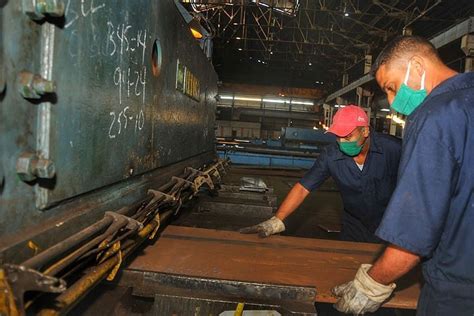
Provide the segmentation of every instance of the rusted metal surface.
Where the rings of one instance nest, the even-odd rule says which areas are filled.
[[[239,186],[220,185],[220,189],[217,191],[217,195],[212,197],[204,196],[200,198],[198,204],[194,207],[175,220],[174,225],[207,228],[229,230],[236,231],[243,226],[250,226],[267,219],[275,214],[277,203],[276,196],[269,191],[273,192],[273,188],[267,188],[267,192],[263,192],[259,193],[255,192],[241,191]]]
[[[124,287],[132,287],[134,296],[154,298],[156,315],[170,315],[169,308],[180,312],[176,315],[192,315],[198,306],[205,309],[199,309],[198,315],[217,315],[225,310],[229,310],[229,304],[234,307],[239,303],[245,303],[246,309],[258,309],[277,310],[283,315],[316,315],[314,305],[314,298],[317,291],[312,287],[279,285],[216,279],[200,278],[151,272],[147,273],[134,270],[124,270],[117,285]]]
[[[242,199],[235,199],[229,198],[225,199],[218,198],[214,199],[206,199],[202,201],[199,205],[199,212],[211,212],[224,214],[227,213],[243,216],[255,216],[259,217],[272,216],[276,208],[272,206],[271,207],[267,201],[260,200],[262,201],[254,200],[249,201]]]
[[[218,187],[222,175],[229,162],[220,160],[205,168],[199,169],[186,168],[179,176],[172,176],[170,181],[153,190],[149,190],[150,196],[132,205],[123,207],[115,212],[106,212],[103,219],[36,255],[17,266],[5,264],[0,267],[5,273],[8,287],[13,289],[8,300],[2,299],[3,305],[0,309],[7,309],[7,302],[11,301],[11,295],[16,303],[16,307],[22,315],[28,307],[28,313],[38,309],[42,315],[55,315],[65,313],[93,287],[105,277],[110,281],[114,279],[124,259],[146,239],[153,239],[162,225],[167,223],[172,216],[177,214],[183,202],[190,199],[199,193],[205,185],[209,189]],[[47,307],[43,308],[44,301],[32,299],[27,304],[23,306],[23,293],[29,290],[34,290],[43,294],[50,292],[61,292],[56,298],[50,297],[45,298]],[[64,280],[73,280],[67,289]],[[80,273],[84,275],[77,280],[73,276]],[[25,272],[33,277],[25,279]],[[212,185],[208,185],[207,181],[212,181]],[[206,181],[198,181],[204,177]],[[58,282],[62,287],[55,286]]]
[[[193,277],[284,285],[315,287],[317,292],[315,302],[333,303],[337,299],[331,295],[331,289],[336,285],[352,280],[361,263],[371,263],[383,249],[383,245],[276,236],[264,239],[249,235],[243,235],[233,232],[173,226],[169,226],[153,246],[149,247],[128,266],[127,270],[170,274]],[[421,285],[419,275],[415,274],[401,280],[393,296],[384,306],[405,309],[415,309]]]
[[[53,246],[59,241],[64,241],[73,234],[101,220],[105,212],[112,209],[119,209],[126,205],[131,205],[147,196],[148,188],[164,185],[173,175],[178,175],[186,166],[192,166],[196,168],[212,160],[214,156],[211,152],[182,161],[172,166],[160,168],[149,174],[126,181],[96,192],[90,196],[82,197],[79,201],[73,200],[58,206],[54,210],[50,210],[48,214],[56,216],[38,225],[33,225],[10,235],[3,235],[0,241],[0,262],[21,263],[33,256],[34,252],[28,246],[29,241],[33,241],[41,251]],[[0,220],[12,219],[7,217]],[[26,217],[24,221],[30,221]]]
[[[6,297],[15,304],[14,308],[5,308],[5,299],[1,299],[0,311],[3,310],[10,309],[14,311],[13,314],[25,315],[25,311],[24,296],[26,292],[36,291],[46,293],[62,293],[66,288],[66,282],[63,280],[49,276],[32,269],[27,268],[23,266],[9,265],[8,264],[1,267],[0,277],[4,278],[0,283],[6,283],[7,291],[0,294],[5,298]],[[5,315],[10,316],[10,312]],[[9,306],[10,302],[6,305]]]
[[[234,199],[242,199],[254,201],[265,201],[270,206],[277,206],[277,198],[275,195],[271,194],[263,193],[237,192],[233,192],[219,191],[219,197],[223,198]]]
[[[138,0],[115,1],[107,0],[36,0],[0,1],[0,148],[0,162],[2,166],[0,200],[0,232],[8,234],[40,224],[56,216],[72,216],[75,210],[58,206],[74,200],[81,204],[86,194],[90,196],[94,191],[119,183],[135,181],[159,168],[171,165],[214,150],[214,117],[217,89],[217,77],[209,61],[189,31],[173,0],[152,1]],[[199,88],[193,90],[193,98],[177,88],[177,61]],[[24,153],[33,153],[39,162],[48,162],[47,166],[39,168],[27,163],[18,172],[27,182],[19,181],[16,168],[17,159]],[[122,194],[116,187],[116,195]]]

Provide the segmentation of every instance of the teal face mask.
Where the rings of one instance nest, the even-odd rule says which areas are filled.
[[[425,73],[423,73],[421,83],[421,90],[415,90],[409,87],[407,84],[409,76],[411,63],[409,61],[408,65],[404,83],[402,84],[393,101],[391,107],[396,111],[400,113],[405,115],[409,115],[423,102],[427,95],[426,90],[424,86],[425,82]]]
[[[365,142],[360,145],[358,145],[360,138],[358,140],[354,141],[346,142],[342,142],[338,141],[338,144],[341,151],[345,154],[352,157],[356,156],[360,153]]]

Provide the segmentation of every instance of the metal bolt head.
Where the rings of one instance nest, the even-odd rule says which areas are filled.
[[[28,182],[32,181],[36,179],[36,176],[34,171],[37,158],[35,154],[31,153],[24,153],[20,155],[21,156],[17,159],[16,170],[16,171],[18,175],[22,181]]]
[[[42,78],[41,76],[37,75],[33,77],[33,87],[36,93],[41,94],[41,95],[47,93],[52,93],[56,91],[56,85],[54,81],[50,81]]]
[[[36,0],[36,9],[40,14],[44,14],[56,17],[60,17],[64,15],[64,4],[62,0]]]
[[[56,17],[60,17],[64,15],[64,4],[62,0],[22,0],[22,11],[32,19],[35,20],[39,20],[44,19],[46,15]]]
[[[45,79],[40,76],[26,71],[21,71],[18,75],[17,81],[19,93],[25,98],[32,99],[39,99],[43,94],[55,92],[56,88],[56,85],[54,81],[50,81]]]
[[[35,154],[30,152],[27,152],[20,155],[20,156],[17,160],[16,170],[18,175],[22,181],[29,182],[34,180],[37,178],[52,179],[55,175],[55,167],[54,163],[50,160],[44,159],[39,159]]]
[[[36,0],[22,0],[22,10],[24,14],[28,15],[31,19],[36,20],[38,20],[43,18],[43,15],[38,14],[36,11]]]
[[[38,178],[50,179],[54,178],[55,174],[55,167],[54,163],[50,160],[44,159],[39,159],[36,164],[36,168],[35,172]]]

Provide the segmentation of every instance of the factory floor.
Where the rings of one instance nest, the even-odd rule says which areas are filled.
[[[252,177],[262,179],[268,188],[272,188],[277,201],[275,207],[271,208],[269,213],[253,214],[246,209],[246,204],[252,204],[258,208],[260,201],[251,201],[244,198],[239,201],[235,202],[240,208],[231,209],[226,212],[201,212],[199,205],[207,199],[212,202],[223,200],[229,202],[233,200],[217,196],[209,198],[208,194],[202,194],[197,203],[189,205],[182,210],[172,225],[177,225],[224,230],[237,230],[243,227],[256,224],[270,217],[283,200],[291,188],[304,174],[304,170],[295,169],[261,168],[238,166],[232,166],[229,171],[224,177],[222,182],[227,185],[240,186],[242,177]],[[338,233],[342,208],[342,200],[332,179],[328,179],[319,190],[311,193],[297,210],[285,220],[286,230],[280,235],[309,238],[338,239]],[[111,314],[134,315],[148,314],[153,302],[148,300],[135,298],[127,303],[131,296],[125,288],[115,288],[110,285],[103,285],[95,289],[91,296],[91,300],[83,300],[71,314],[76,315],[94,315],[99,311],[103,312],[105,305]],[[328,316],[345,315],[336,311],[331,304],[318,304],[316,308],[319,316]],[[384,310],[372,315],[386,315],[409,316],[414,315],[415,311],[393,310]]]
[[[319,190],[316,190],[309,195],[298,209],[285,220],[286,230],[282,235],[298,237],[330,239],[338,239],[338,232],[327,232],[328,227],[332,231],[340,229],[340,220],[342,208],[342,201],[339,193],[332,179],[328,179]],[[241,178],[250,176],[261,178],[269,188],[273,188],[275,194],[277,198],[277,205],[280,205],[294,184],[299,181],[305,172],[298,169],[279,169],[257,168],[246,168],[242,166],[233,166],[225,177],[223,182],[239,184]]]
[[[330,239],[339,240],[340,223],[343,206],[341,197],[333,179],[329,178],[321,187],[310,194],[298,209],[285,220],[286,230],[280,235],[308,238]],[[262,179],[268,188],[272,188],[277,198],[277,206],[281,203],[293,186],[305,174],[305,170],[298,169],[272,168],[247,166],[232,166],[223,179],[223,183],[228,184],[240,185],[242,177],[252,177]],[[200,221],[198,217],[193,217],[188,213],[184,213],[174,224],[179,225],[230,230],[259,223],[264,218],[258,218],[232,217],[220,216],[222,223],[204,221]],[[408,310],[381,309],[375,313],[369,313],[365,315],[396,316],[410,316],[415,315],[416,311]],[[317,311],[319,316],[327,316],[346,315],[336,311],[331,304],[325,304],[317,303]],[[224,223],[230,219],[232,223]]]

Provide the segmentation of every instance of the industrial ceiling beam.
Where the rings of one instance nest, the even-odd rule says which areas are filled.
[[[439,48],[453,41],[458,39],[466,34],[473,33],[474,31],[474,16],[450,28],[444,32],[436,36],[430,40],[435,47]],[[340,96],[341,96],[373,80],[375,78],[371,75],[367,74],[358,79],[346,86],[329,95],[326,99],[326,102],[329,102]]]

